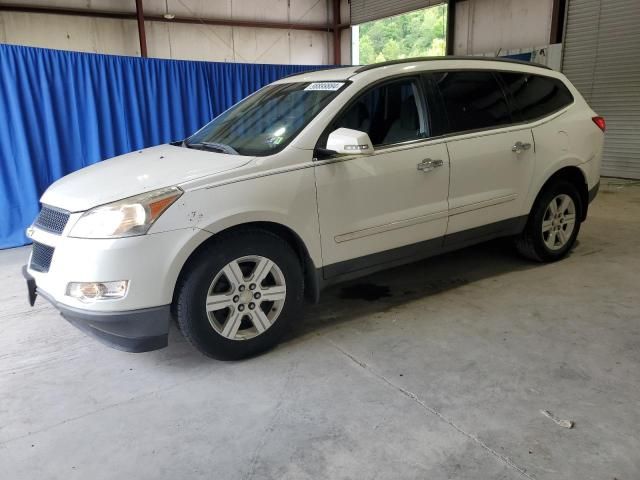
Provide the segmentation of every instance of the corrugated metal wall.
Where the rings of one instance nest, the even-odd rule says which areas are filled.
[[[358,24],[420,9],[439,4],[446,3],[442,0],[351,0],[351,24]]]
[[[606,118],[607,128],[602,170],[602,175],[629,178],[640,178],[640,0],[569,0],[562,70],[578,89],[596,112]]]

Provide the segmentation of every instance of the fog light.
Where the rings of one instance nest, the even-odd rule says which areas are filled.
[[[68,284],[66,295],[84,302],[91,302],[101,300],[117,299],[125,296],[128,288],[128,280],[121,281],[101,282],[73,282]]]

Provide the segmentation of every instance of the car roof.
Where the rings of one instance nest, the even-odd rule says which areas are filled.
[[[550,68],[543,65],[521,60],[504,57],[467,56],[446,56],[442,57],[419,57],[395,60],[372,64],[361,66],[355,72],[360,73],[366,71],[393,65],[429,62],[459,61],[460,62],[498,62],[511,65],[520,65],[543,68],[549,70]],[[434,62],[434,69],[439,67]]]
[[[403,59],[361,66],[330,68],[290,75],[279,80],[275,83],[332,81],[348,80],[355,76],[360,76],[369,73],[381,73],[380,69],[384,70],[394,66],[417,67],[429,67],[423,70],[447,68],[457,69],[462,68],[481,68],[501,70],[518,70],[526,71],[531,67],[542,70],[546,73],[552,70],[546,66],[525,61],[500,57],[466,56],[446,56],[444,57],[420,57]]]
[[[307,82],[326,81],[348,80],[351,76],[352,77],[360,66],[351,66],[349,67],[339,67],[329,68],[293,74],[284,77],[273,83]]]

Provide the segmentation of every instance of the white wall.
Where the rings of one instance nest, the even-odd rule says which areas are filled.
[[[327,64],[333,62],[332,34],[319,31],[288,30],[157,22],[146,21],[148,56],[163,58],[256,63]],[[136,56],[140,55],[136,20],[122,20],[43,14],[0,12],[0,42],[57,49]],[[331,23],[330,2],[325,0],[168,0],[169,14],[185,17],[325,24]],[[29,5],[135,12],[135,0],[28,0]],[[160,15],[166,13],[164,0],[144,0],[145,14]],[[350,38],[348,29],[342,32],[342,63],[350,63]],[[343,0],[342,22],[348,21],[348,0]]]
[[[456,4],[455,44],[454,49],[455,54],[460,55],[495,52],[499,49],[509,50],[549,44],[551,25],[553,0],[467,0]]]

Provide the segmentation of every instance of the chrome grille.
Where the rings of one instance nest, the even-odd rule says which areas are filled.
[[[43,230],[59,235],[63,232],[69,218],[70,213],[67,211],[46,206],[43,207],[35,221],[34,225]]]
[[[48,272],[52,259],[55,248],[33,241],[32,254],[30,268],[36,271],[41,272]]]

